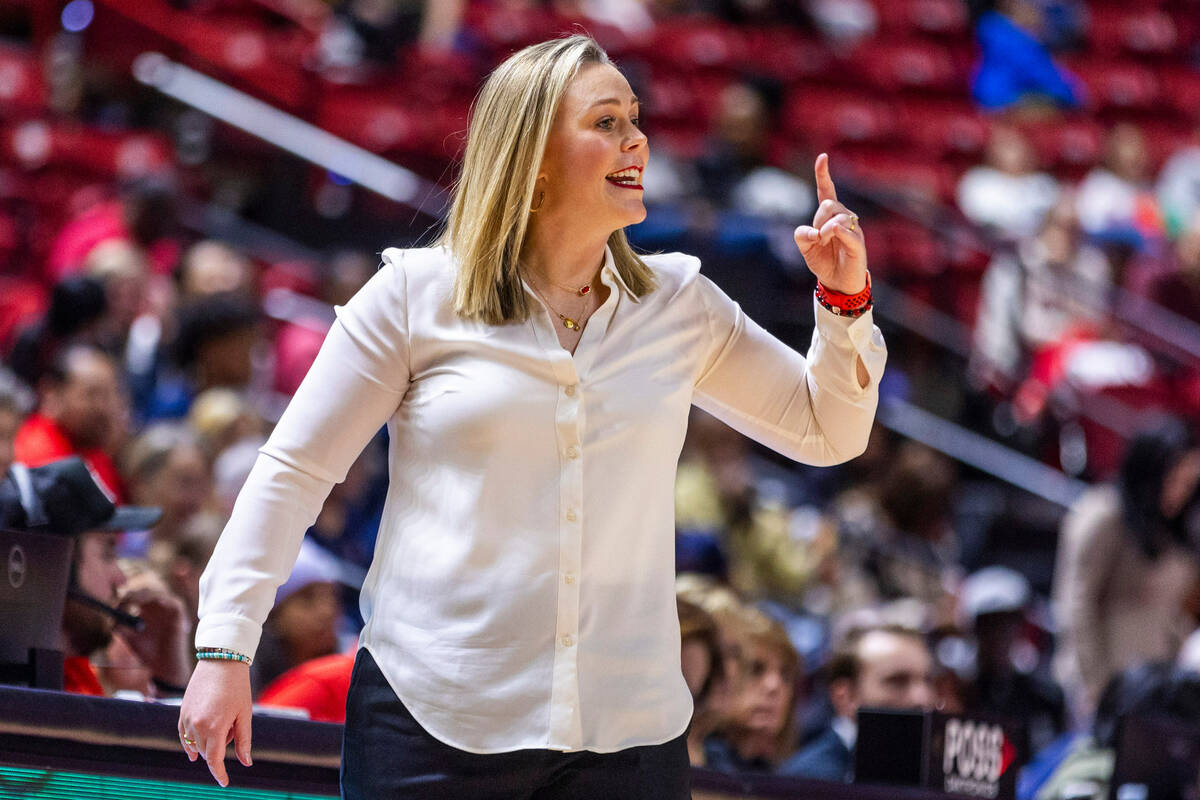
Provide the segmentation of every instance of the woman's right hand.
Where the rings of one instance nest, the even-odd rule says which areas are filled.
[[[252,702],[248,664],[237,661],[200,660],[191,676],[180,709],[178,732],[185,751],[192,762],[199,756],[204,758],[212,775],[221,786],[227,786],[229,781],[224,762],[226,747],[232,740],[238,760],[245,766],[250,767]]]

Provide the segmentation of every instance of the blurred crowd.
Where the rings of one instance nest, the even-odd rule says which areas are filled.
[[[1028,122],[1082,102],[1074,78],[1052,61],[1087,32],[1079,5],[1012,1],[968,11],[976,21],[982,62],[971,96],[992,116],[982,160],[963,171],[944,215],[987,244],[974,307],[957,311],[972,323],[969,360],[959,369],[909,329],[886,327],[893,358],[882,394],[928,406],[1092,484],[1066,509],[1039,499],[880,424],[862,458],[833,469],[786,464],[700,411],[692,419],[675,486],[681,668],[696,702],[688,749],[695,766],[852,781],[859,707],[1009,714],[1025,722],[1032,765],[1022,794],[1053,799],[1089,780],[1104,797],[1118,717],[1144,709],[1194,720],[1200,711],[1200,444],[1200,121],[1191,141],[1158,158],[1135,119],[1111,122],[1100,162],[1079,177],[1050,171],[1031,138]],[[162,508],[161,520],[149,530],[86,533],[76,539],[74,582],[87,593],[146,619],[138,631],[72,599],[63,618],[69,690],[150,698],[178,696],[187,681],[201,574],[260,447],[316,354],[333,314],[372,274],[386,240],[319,252],[308,264],[279,259],[185,225],[186,185],[169,169],[134,177],[81,198],[41,263],[18,263],[12,272],[38,278],[45,298],[5,333],[0,388],[0,469],[16,461],[33,467],[76,454],[119,502]],[[697,151],[656,148],[645,180],[649,219],[631,234],[642,247],[697,252],[713,278],[784,337],[803,342],[808,284],[790,232],[815,210],[807,149],[779,146],[780,87],[748,75],[710,98],[712,120]],[[326,501],[268,618],[251,671],[256,703],[327,721],[341,720],[358,630],[357,590],[371,558],[387,481],[385,432],[381,431]],[[637,34],[674,15],[705,14],[732,24],[797,24],[843,46],[886,22],[863,0],[563,0],[553,10]],[[462,22],[474,3],[338,2],[321,33],[321,69],[345,75],[413,48],[433,53],[473,46]],[[1098,397],[1119,410],[1105,425],[1080,409]],[[1176,349],[1163,353],[1150,339],[1165,326]],[[1017,65],[987,62],[1022,48],[1029,58]],[[801,316],[794,329],[774,326],[784,315]],[[400,223],[402,245],[421,240]]]

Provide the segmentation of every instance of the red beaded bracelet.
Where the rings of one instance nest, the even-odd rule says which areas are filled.
[[[873,301],[872,296],[869,270],[866,275],[866,287],[858,293],[851,295],[841,293],[828,289],[818,280],[815,294],[817,302],[835,315],[857,318],[871,308]]]

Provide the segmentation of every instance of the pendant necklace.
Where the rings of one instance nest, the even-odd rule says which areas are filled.
[[[537,286],[531,283],[530,284],[538,295],[544,301],[546,305],[561,321],[565,328],[574,331],[581,330],[582,326],[579,320],[563,314],[553,307],[553,306]],[[586,296],[590,291],[590,284],[578,290],[579,296]],[[586,310],[587,302],[585,299],[583,309]],[[582,320],[582,313],[579,315]]]

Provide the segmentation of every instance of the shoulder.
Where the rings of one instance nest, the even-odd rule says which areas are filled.
[[[653,272],[658,284],[655,294],[670,298],[699,284],[701,263],[698,257],[678,252],[651,254],[640,254],[640,258]]]
[[[380,273],[387,271],[386,282],[396,288],[400,288],[408,298],[414,299],[419,303],[435,297],[440,300],[449,296],[456,274],[456,262],[448,248],[437,246],[421,248],[407,248],[389,247],[381,251]]]
[[[843,780],[850,756],[850,752],[841,739],[831,728],[827,729],[802,749],[783,762],[778,770],[780,774],[819,779]]]
[[[419,282],[448,274],[452,276],[455,268],[452,254],[445,247],[404,248],[388,247],[381,251],[381,270],[390,268],[403,275],[406,281]]]

